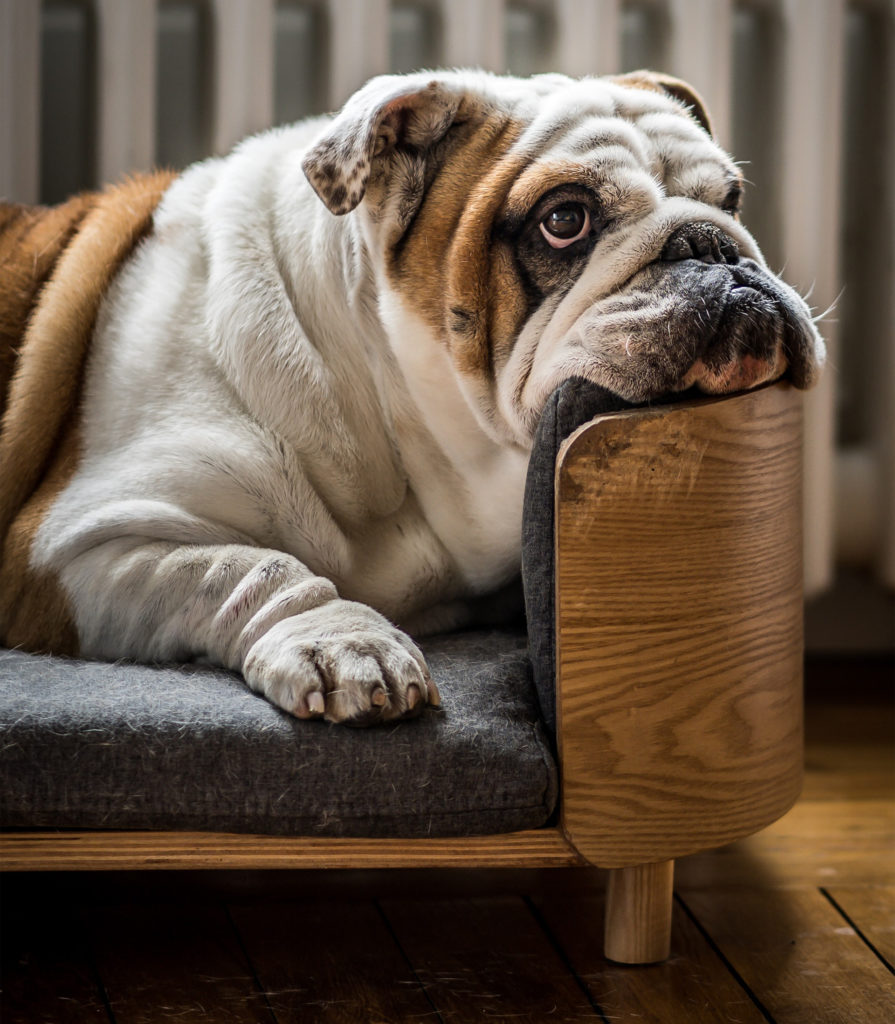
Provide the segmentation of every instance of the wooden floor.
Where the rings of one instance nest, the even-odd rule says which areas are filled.
[[[678,863],[672,957],[662,965],[630,969],[606,963],[601,953],[602,873],[575,869],[547,871],[334,872],[6,875],[2,882],[3,1024],[18,1022],[320,1022],[570,1022],[848,1024],[895,1022],[895,770],[891,663],[825,663],[808,667],[807,781],[803,798],[788,816],[758,836]]]

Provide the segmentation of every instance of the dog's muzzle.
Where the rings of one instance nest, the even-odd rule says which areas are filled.
[[[718,226],[707,221],[684,224],[670,235],[657,262],[664,285],[688,297],[692,316],[690,327],[702,370],[712,391],[750,385],[756,377],[771,377],[786,369],[796,385],[805,387],[811,372],[805,308],[794,292],[752,259],[741,257],[737,243]]]

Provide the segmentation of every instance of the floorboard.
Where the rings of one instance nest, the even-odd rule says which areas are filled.
[[[588,869],[91,872],[0,875],[2,960],[2,1024],[229,1022],[356,1024],[595,1021],[605,1024],[888,1024],[895,1019],[895,739],[891,663],[869,675],[853,661],[809,672],[804,795],[788,815],[755,837],[678,861],[671,956],[665,964],[630,969],[607,963],[602,953],[603,873]]]
[[[33,1024],[39,1022],[58,1024],[75,1024],[110,1021],[99,979],[86,947],[80,922],[67,906],[57,907],[53,913],[18,912],[3,916],[0,962],[2,973],[2,993],[0,997],[0,1019],[6,1024]]]
[[[387,900],[382,907],[432,1004],[445,1021],[462,1022],[510,1017],[519,1024],[600,1021],[604,1019],[579,986],[523,900],[509,896],[490,899],[446,900]]]
[[[680,898],[773,1021],[781,1024],[890,1024],[895,1018],[895,986],[890,972],[830,902],[816,889],[792,890],[783,899],[773,890],[684,891]]]
[[[745,990],[724,966],[717,953],[678,903],[674,908],[671,953],[667,962],[634,969],[610,963],[604,959],[602,927],[605,900],[602,894],[583,899],[567,896],[552,900],[535,896],[534,903],[546,926],[564,951],[576,974],[583,979],[593,999],[608,1021],[635,1024],[717,1024],[724,1021],[736,1021],[742,1024],[762,1024],[766,1020]]]
[[[825,894],[859,933],[887,967],[895,975],[895,886],[857,887],[846,888],[837,886],[824,890]]]
[[[232,906],[231,913],[257,976],[279,1024],[357,1024],[362,1021],[374,1021],[380,1024],[434,1020],[433,1008],[374,902],[326,903],[291,902]]]
[[[154,1024],[169,1020],[184,1024],[213,1021],[217,1024],[272,1024],[274,1019],[240,946],[238,937],[223,908],[196,904],[184,911],[182,904],[155,906],[141,904],[83,909],[85,930],[116,1024]]]
[[[796,888],[805,886],[860,885],[889,886],[895,881],[893,854],[895,850],[895,807],[891,798],[859,801],[802,801],[780,820],[756,835],[723,848],[679,860],[676,867],[676,882],[689,887],[738,887],[747,885],[771,888]]]

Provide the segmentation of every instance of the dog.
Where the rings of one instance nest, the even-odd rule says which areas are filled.
[[[577,80],[554,74],[525,79],[454,70],[375,78],[336,115],[266,132],[177,176],[158,172],[47,211],[3,206],[5,412],[0,450],[3,477],[0,633],[6,645],[100,659],[203,660],[241,673],[249,686],[295,717],[361,725],[413,716],[440,698],[412,636],[468,623],[475,600],[510,583],[519,572],[522,493],[533,433],[550,392],[570,376],[584,377],[634,402],[693,388],[715,394],[745,389],[786,374],[799,389],[815,382],[825,350],[805,302],[771,272],[738,215],[743,184],[737,165],[712,139],[705,105],[689,85],[651,72]]]

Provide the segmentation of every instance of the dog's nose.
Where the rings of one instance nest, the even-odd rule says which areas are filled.
[[[660,256],[661,261],[673,261],[694,259],[709,264],[719,263],[736,264],[739,260],[739,251],[734,240],[715,225],[709,222],[696,222],[682,225],[669,236]]]

